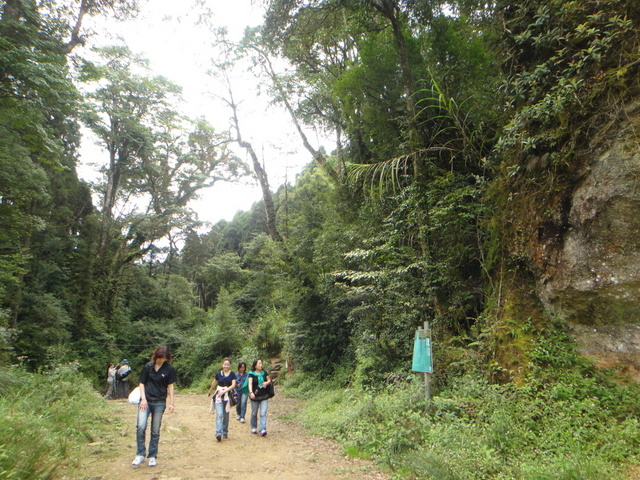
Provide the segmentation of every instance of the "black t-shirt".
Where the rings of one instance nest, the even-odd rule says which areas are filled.
[[[159,402],[165,402],[167,397],[167,389],[168,385],[175,383],[177,379],[176,372],[173,366],[169,363],[165,361],[157,372],[154,367],[154,362],[148,362],[140,373],[139,382],[145,385],[145,396],[148,403]]]
[[[216,374],[215,379],[218,382],[218,386],[225,387],[230,387],[233,381],[236,380],[236,375],[233,371],[229,371],[229,375],[225,376],[223,372],[224,371],[218,371]]]
[[[262,370],[263,371],[259,374],[253,371],[249,371],[248,377],[249,375],[248,388],[252,387],[252,390],[250,389],[249,393],[257,393],[260,388],[262,384],[270,379],[266,371]]]

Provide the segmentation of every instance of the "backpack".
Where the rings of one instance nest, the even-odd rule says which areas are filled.
[[[122,373],[118,373],[117,376],[119,380],[122,380],[128,377],[128,376],[131,372],[131,368],[127,365],[127,369]]]

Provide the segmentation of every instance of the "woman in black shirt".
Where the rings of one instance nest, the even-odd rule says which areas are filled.
[[[147,363],[140,374],[139,381],[141,396],[137,419],[137,453],[131,465],[139,465],[144,461],[146,453],[145,448],[146,427],[149,415],[152,417],[148,455],[148,463],[149,467],[156,466],[156,462],[162,417],[166,407],[167,395],[169,399],[169,412],[174,412],[174,384],[176,380],[176,372],[173,366],[169,363],[172,359],[170,349],[166,346],[159,346],[151,356],[151,362]]]
[[[231,408],[229,396],[233,394],[236,384],[236,376],[234,372],[230,370],[231,362],[229,358],[224,358],[222,365],[222,370],[216,373],[215,377],[211,384],[208,395],[211,395],[214,388],[217,388],[212,401],[214,402],[216,411],[216,438],[218,442],[223,438],[228,438],[229,413]]]

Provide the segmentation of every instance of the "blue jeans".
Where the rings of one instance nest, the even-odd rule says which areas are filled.
[[[238,398],[239,400],[237,406],[236,404],[236,409],[237,415],[241,418],[245,418],[248,396],[247,394],[240,394],[242,393],[238,394]]]
[[[136,436],[137,442],[137,451],[136,455],[145,457],[145,442],[147,423],[150,414],[152,418],[151,425],[148,458],[157,457],[162,417],[166,407],[166,403],[161,403],[148,403],[148,407],[145,411],[138,409],[137,424],[136,428],[137,430]]]
[[[268,400],[263,400],[258,402],[251,400],[252,411],[251,412],[250,423],[251,429],[257,429],[257,416],[259,410],[260,422],[260,426],[259,431],[266,430],[267,426],[267,418]]]
[[[227,401],[222,401],[218,403],[215,403],[216,413],[216,436],[221,435],[228,435],[229,416],[229,412],[226,411],[226,407]]]

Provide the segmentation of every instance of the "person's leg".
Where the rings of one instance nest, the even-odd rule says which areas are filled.
[[[148,416],[150,412],[148,407],[145,411],[138,409],[137,423],[136,428],[136,434],[137,448],[136,455],[139,456],[145,457],[146,453],[145,446],[147,422]]]
[[[215,402],[216,416],[216,438],[221,437],[223,434],[224,411],[224,402]]]
[[[222,434],[225,439],[228,434],[229,421],[230,417],[230,413],[227,409],[227,403],[229,402],[224,401],[222,402],[223,408],[223,415],[222,430]]]
[[[242,394],[239,404],[241,407],[240,413],[241,421],[245,419],[247,407],[248,395],[244,394]]]
[[[257,417],[259,406],[259,402],[254,402],[256,401],[251,400],[251,407],[250,424],[251,430],[254,434],[257,430]]]
[[[148,458],[153,458],[157,457],[161,425],[163,414],[166,408],[166,403],[152,403],[148,404],[148,408],[151,412],[152,419],[151,423],[150,438]]]
[[[238,393],[237,399],[238,397],[238,402],[236,405],[236,410],[237,420],[238,420],[242,417],[241,413],[242,413],[242,404],[241,400],[242,398],[242,394],[240,393]]]
[[[108,382],[108,388],[105,396],[107,400],[108,399],[111,399],[113,395],[114,386],[114,382]]]
[[[267,426],[267,416],[268,404],[268,400],[264,400],[260,402],[259,401],[260,421],[260,432],[266,432]]]

